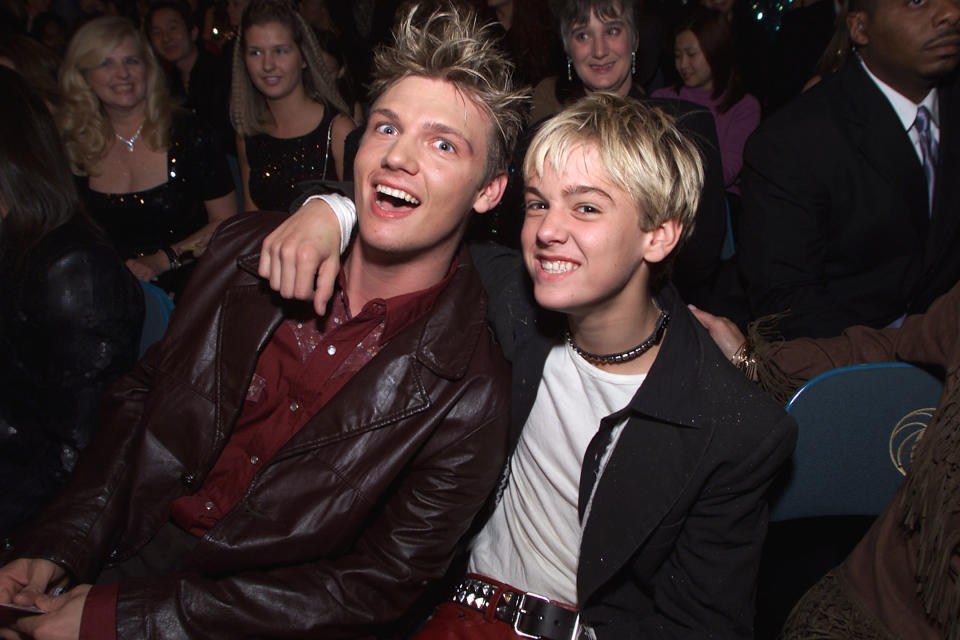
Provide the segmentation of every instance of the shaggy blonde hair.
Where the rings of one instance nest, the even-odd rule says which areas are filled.
[[[254,0],[244,10],[238,39],[234,51],[230,108],[230,117],[234,128],[240,136],[250,136],[265,132],[274,121],[266,100],[253,84],[246,67],[246,33],[251,26],[277,22],[289,30],[306,66],[302,73],[302,79],[306,96],[313,101],[324,105],[350,117],[351,111],[337,89],[335,80],[323,61],[322,52],[314,32],[289,0]]]
[[[529,97],[528,88],[515,88],[515,66],[498,47],[497,38],[490,24],[480,26],[476,12],[451,4],[426,14],[419,5],[413,5],[402,18],[394,34],[395,40],[393,46],[381,48],[375,53],[373,79],[369,90],[372,103],[393,84],[404,77],[415,76],[441,79],[449,82],[471,97],[477,106],[489,116],[494,125],[486,161],[484,183],[498,173],[505,171],[523,121]]]
[[[141,138],[151,150],[160,151],[169,148],[173,108],[166,83],[166,78],[144,36],[128,19],[114,16],[106,16],[92,20],[79,29],[71,40],[62,63],[59,80],[64,102],[57,114],[57,122],[66,147],[72,170],[77,175],[90,175],[93,169],[106,154],[114,140],[115,132],[99,100],[86,78],[87,72],[103,63],[110,53],[129,38],[133,40],[145,67],[146,94],[145,118]]]
[[[535,135],[528,149],[524,162],[524,174],[527,180],[532,175],[543,176],[545,167],[549,166],[560,174],[573,150],[589,145],[598,152],[608,180],[626,193],[637,203],[640,227],[648,232],[669,220],[677,220],[682,226],[681,242],[692,234],[704,178],[701,157],[695,144],[680,133],[669,115],[633,99],[606,92],[595,92],[565,109],[546,122]]]

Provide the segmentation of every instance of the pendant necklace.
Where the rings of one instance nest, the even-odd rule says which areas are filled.
[[[136,131],[132,137],[126,138],[120,135],[115,133],[116,138],[123,143],[126,147],[128,152],[132,153],[134,150],[134,145],[136,141],[140,135],[143,127],[142,122],[140,126]]]

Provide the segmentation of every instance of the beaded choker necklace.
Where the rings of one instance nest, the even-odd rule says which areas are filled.
[[[142,123],[132,137],[126,138],[120,135],[115,133],[116,138],[123,143],[126,147],[128,152],[132,153],[134,150],[134,145],[136,141],[140,135],[143,127]]]
[[[661,341],[671,316],[665,311],[661,311],[653,332],[643,342],[628,350],[612,354],[595,354],[587,351],[578,346],[569,330],[565,331],[564,338],[574,351],[586,360],[595,364],[618,364],[631,361],[639,357]]]

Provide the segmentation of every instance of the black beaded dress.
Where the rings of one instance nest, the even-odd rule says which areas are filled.
[[[225,196],[235,188],[225,154],[212,132],[193,115],[183,112],[176,114],[171,134],[171,145],[167,153],[167,182],[139,192],[115,194],[90,190],[88,176],[76,177],[78,189],[90,215],[105,231],[123,258],[148,255],[182,240],[207,224],[209,219],[203,202]],[[158,284],[168,291],[179,291],[185,282],[185,274],[167,272],[160,277]]]
[[[338,112],[328,106],[324,111],[324,116],[314,130],[302,136],[291,138],[278,138],[265,134],[259,134],[245,138],[246,156],[250,168],[249,191],[251,198],[259,210],[280,211],[286,212],[300,193],[297,184],[306,180],[336,179],[332,156],[331,142],[332,122]]]

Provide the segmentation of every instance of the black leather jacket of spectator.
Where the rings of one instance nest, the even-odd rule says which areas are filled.
[[[56,494],[74,467],[77,453],[88,443],[97,425],[100,396],[108,385],[135,364],[144,312],[142,290],[114,250],[83,220],[75,218],[48,234],[29,250],[18,266],[10,255],[0,260],[0,293],[3,303],[0,313],[0,481],[0,535],[24,521]]]

